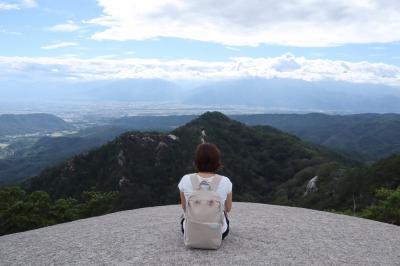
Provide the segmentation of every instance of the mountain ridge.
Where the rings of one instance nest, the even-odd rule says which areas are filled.
[[[141,200],[142,203],[153,204],[162,203],[166,204],[176,202],[175,185],[184,174],[194,170],[192,162],[195,148],[201,142],[200,138],[201,130],[205,129],[208,141],[216,143],[223,152],[223,159],[226,167],[221,173],[231,176],[234,182],[238,185],[236,197],[242,200],[261,199],[278,184],[288,179],[296,172],[307,167],[317,166],[333,159],[332,154],[309,144],[303,143],[300,139],[269,127],[259,130],[252,128],[233,120],[218,112],[208,112],[183,126],[168,133],[150,132],[128,132],[85,156],[77,156],[60,167],[47,169],[41,176],[30,180],[30,190],[45,190],[56,198],[72,196],[77,197],[85,189],[93,187],[101,191],[119,189],[119,180],[129,179],[124,189],[128,190],[125,200],[129,201],[127,197],[131,193],[141,195],[147,200]],[[159,195],[159,201],[154,202],[154,197],[146,196],[146,192]],[[129,207],[144,207],[133,203]],[[155,188],[152,179],[157,180],[158,184]],[[136,185],[130,187],[129,183]]]
[[[164,79],[139,78],[133,79],[90,81],[67,81],[63,82],[37,81],[13,79],[0,81],[0,87],[5,88],[0,91],[0,99],[11,100],[16,103],[20,103],[21,99],[33,101],[45,99],[53,101],[70,102],[84,102],[96,100],[103,102],[109,99],[124,102],[128,99],[137,102],[150,100],[154,103],[171,102],[196,106],[203,104],[207,106],[218,106],[243,105],[262,108],[269,111],[288,112],[306,112],[319,111],[343,113],[376,112],[380,113],[389,112],[400,112],[400,91],[397,87],[393,87],[381,84],[368,84],[329,80],[317,81],[307,81],[299,79],[268,78],[249,78],[221,80],[209,80],[202,82],[191,80],[184,80],[173,82]]]
[[[313,81],[313,82],[302,80],[275,78],[268,79],[260,78],[249,78],[245,79],[236,79],[212,83],[196,89],[192,95],[186,98],[186,103],[193,103],[215,105],[244,105],[264,107],[268,110],[272,110],[284,112],[317,112],[315,111],[350,113],[379,112],[377,113],[394,112],[400,112],[400,90],[396,87],[374,84],[353,83],[340,81]]]
[[[54,115],[43,113],[36,113],[34,114],[0,114],[0,136],[5,135],[13,135],[34,133],[41,132],[50,132],[66,130],[70,130],[75,128],[60,118]]]

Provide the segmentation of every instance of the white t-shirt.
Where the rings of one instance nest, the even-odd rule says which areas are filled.
[[[223,206],[224,206],[227,196],[231,191],[232,193],[232,184],[228,177],[220,175],[221,176],[221,180],[216,190],[217,194],[218,193],[222,200]],[[191,181],[191,174],[188,174],[183,176],[178,185],[179,190],[184,193],[186,201],[188,198],[193,192],[193,189]],[[209,178],[204,178],[198,175],[197,176],[200,182],[204,180],[208,182],[212,181],[214,176],[208,177]],[[225,232],[227,228],[227,223],[225,218],[224,221],[224,225],[221,232]]]

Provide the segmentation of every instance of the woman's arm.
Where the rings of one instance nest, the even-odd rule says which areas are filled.
[[[226,212],[230,212],[232,207],[232,192],[230,192],[227,196],[225,203],[225,210]]]
[[[183,192],[180,192],[180,196],[181,204],[183,211],[185,211],[186,203],[186,201],[185,196]]]

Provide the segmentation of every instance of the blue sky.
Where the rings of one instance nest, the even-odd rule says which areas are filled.
[[[144,1],[102,0],[97,1],[91,0],[70,1],[62,0],[0,0],[0,57],[6,57],[7,62],[16,57],[57,59],[70,58],[85,60],[100,59],[106,60],[139,59],[154,59],[168,62],[185,59],[206,62],[231,62],[232,58],[280,58],[289,54],[299,65],[301,60],[327,60],[331,62],[339,60],[349,63],[351,70],[356,68],[350,63],[365,62],[372,64],[379,63],[386,64],[384,72],[389,68],[396,72],[390,74],[392,79],[397,79],[399,74],[397,67],[400,67],[400,4],[396,1],[361,0],[349,1],[340,0],[334,1],[304,0],[292,5],[278,4],[282,1],[232,0],[209,1],[154,0],[148,3]]]

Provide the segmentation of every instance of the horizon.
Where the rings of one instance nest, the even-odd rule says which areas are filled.
[[[168,0],[145,3],[138,1],[85,0],[81,2],[40,0],[0,0],[0,113],[47,112],[67,117],[74,113],[85,115],[116,116],[147,114],[162,114],[191,114],[209,110],[242,113],[294,113],[319,112],[336,114],[400,112],[400,32],[394,29],[400,28],[400,7],[396,1],[338,1],[306,0],[287,3],[274,1],[240,0],[225,2]]]

